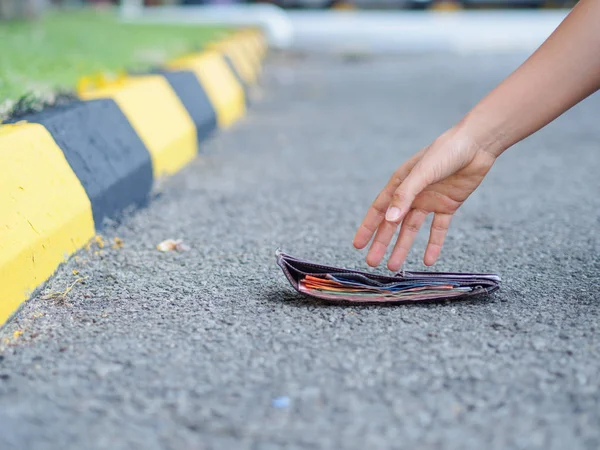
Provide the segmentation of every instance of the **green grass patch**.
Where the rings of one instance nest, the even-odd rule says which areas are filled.
[[[113,73],[122,70],[146,70],[162,63],[166,60],[201,48],[207,41],[225,36],[229,30],[221,27],[131,24],[119,23],[116,10],[102,11],[85,10],[81,11],[53,11],[37,21],[0,22],[0,114],[24,96],[28,98],[47,98],[59,91],[72,91],[80,77],[101,72]]]

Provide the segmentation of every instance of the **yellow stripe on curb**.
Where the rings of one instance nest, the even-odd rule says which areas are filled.
[[[58,266],[94,236],[94,226],[91,205],[83,187],[50,134],[42,125],[34,124],[5,125],[0,128],[0,166],[2,170],[0,183],[0,326],[29,297],[32,291],[48,279],[55,271]]]
[[[246,41],[252,45],[256,52],[258,56],[259,61],[262,62],[267,52],[267,48],[266,41],[264,38],[263,32],[259,30],[243,30],[242,32],[244,37]]]
[[[244,115],[246,110],[243,87],[239,83],[221,55],[214,51],[206,51],[201,53],[180,58],[167,64],[167,68],[173,70],[189,70],[194,73],[205,90],[208,97],[215,110],[219,127],[227,128]]]
[[[99,89],[80,92],[80,97],[85,100],[101,98],[110,98],[114,99],[148,149],[151,156],[154,176],[156,178],[176,172],[196,156],[198,147],[196,129],[192,119],[179,98],[165,78],[159,75],[148,75],[136,77],[128,77]]]
[[[260,46],[257,40],[254,40],[251,35],[249,38],[245,39],[246,44],[249,48],[256,62],[256,69],[259,76],[262,74],[263,69],[262,62],[263,64],[263,59]]]
[[[257,73],[262,72],[262,64],[264,57],[266,54],[266,48],[264,47],[265,41],[261,41],[263,35],[262,31],[255,29],[245,29],[240,31],[230,39],[239,42],[239,45],[243,48],[245,53],[255,66]]]
[[[341,1],[343,2],[335,3],[332,7],[332,9],[337,10],[355,10],[357,9],[356,5],[353,4],[349,2],[347,2]]]
[[[258,35],[257,33],[257,37],[262,54],[262,57],[266,56],[268,49],[268,43],[263,33],[259,33]]]
[[[239,34],[245,37],[249,41],[253,44],[258,52],[259,57],[262,61],[266,53],[266,42],[264,38],[264,33],[259,29],[244,29],[239,32]]]
[[[208,44],[206,48],[222,52],[229,57],[238,73],[246,84],[255,84],[257,80],[258,75],[255,68],[245,50],[237,40],[232,39],[226,41]]]
[[[258,78],[262,72],[262,61],[261,50],[258,42],[255,38],[255,33],[246,31],[241,31],[234,37],[240,44],[243,47],[246,54],[250,60],[253,66],[255,72]]]
[[[439,1],[434,3],[431,7],[432,12],[433,11],[438,11],[447,12],[463,10],[464,9],[460,3],[456,1]]]

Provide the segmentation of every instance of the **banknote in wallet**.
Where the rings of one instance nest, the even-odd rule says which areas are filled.
[[[385,275],[324,265],[295,257],[276,250],[276,261],[294,289],[303,294],[326,301],[345,303],[401,303],[448,300],[457,300],[483,294],[489,294],[499,289],[501,279],[499,275],[488,273],[414,272],[403,271],[395,274]]]

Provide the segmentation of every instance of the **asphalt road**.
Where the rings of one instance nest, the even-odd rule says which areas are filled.
[[[102,250],[96,244],[60,269],[56,277],[0,333],[0,449],[264,449],[287,448],[368,449],[390,448],[449,449],[597,449],[600,445],[600,300],[598,295],[600,266],[600,157],[599,96],[587,100],[545,129],[506,153],[455,219],[437,270],[498,272],[504,278],[501,290],[488,298],[454,303],[388,307],[343,307],[314,302],[294,293],[275,263],[275,248],[326,263],[365,269],[364,254],[353,249],[350,242],[364,212],[395,167],[453,123],[525,57],[520,55],[476,56],[425,55],[371,60],[343,58],[274,59],[267,68],[266,84],[249,117],[204,147],[205,156],[160,186],[152,205],[106,231]],[[160,253],[154,247],[166,238],[181,238],[191,248],[186,252]],[[420,269],[426,234],[422,232],[405,268]],[[63,298],[45,299],[41,296],[62,291],[84,276]],[[111,248],[115,236],[123,240],[123,248]]]

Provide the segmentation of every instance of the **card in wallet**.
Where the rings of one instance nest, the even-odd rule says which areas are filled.
[[[463,299],[472,296],[491,293],[499,289],[501,278],[497,274],[434,272],[411,272],[405,271],[390,275],[375,274],[362,271],[335,267],[319,264],[288,255],[277,250],[276,255],[277,263],[281,268],[293,288],[299,292],[323,300],[344,303],[401,303]]]

